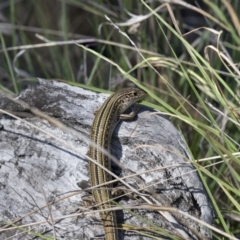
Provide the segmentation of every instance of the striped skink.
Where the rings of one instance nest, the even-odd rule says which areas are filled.
[[[130,114],[122,114],[126,109],[136,102],[140,101],[146,96],[146,92],[142,90],[135,88],[127,88],[119,91],[115,93],[108,98],[97,112],[94,120],[92,125],[90,138],[93,143],[100,148],[98,148],[90,144],[88,155],[90,158],[96,161],[107,169],[111,170],[111,162],[109,158],[103,153],[102,154],[101,148],[107,150],[110,154],[110,147],[112,134],[117,124],[120,119],[132,119],[136,115],[137,111],[133,112]],[[105,240],[118,240],[118,233],[116,217],[115,211],[101,211],[100,214],[103,224],[105,232]],[[111,192],[110,188],[112,187],[110,183],[109,185],[103,187],[97,188],[93,190],[93,196],[95,201],[98,206],[99,210],[102,210],[111,208]],[[89,164],[90,180],[92,187],[111,181],[112,178],[111,175],[95,164],[90,161]]]

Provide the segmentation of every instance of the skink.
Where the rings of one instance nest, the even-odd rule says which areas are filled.
[[[92,125],[90,137],[92,142],[101,148],[107,150],[110,154],[110,147],[113,130],[114,130],[117,124],[120,119],[132,119],[136,115],[137,111],[134,112],[128,115],[122,113],[135,102],[141,101],[146,95],[145,91],[135,88],[127,88],[119,91],[110,96],[98,110]],[[105,232],[105,240],[118,240],[118,233],[116,217],[115,211],[101,211],[100,214],[103,224]],[[92,162],[90,160],[89,166],[90,180],[92,187],[112,180],[111,175]],[[94,189],[93,192],[94,199],[100,210],[103,210],[111,208],[111,190],[107,188],[105,190],[102,186],[101,189]],[[88,154],[90,158],[96,161],[108,169],[111,169],[111,162],[109,158],[98,148],[94,147],[90,145]],[[111,184],[107,186],[111,189]]]

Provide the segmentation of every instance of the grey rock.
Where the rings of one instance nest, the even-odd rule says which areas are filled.
[[[21,118],[15,119],[4,114],[0,115],[0,125],[4,126],[0,133],[0,210],[1,222],[0,239],[11,237],[11,239],[32,239],[40,234],[50,236],[56,235],[56,239],[89,239],[99,236],[105,236],[99,216],[89,206],[85,206],[82,197],[86,195],[86,191],[80,188],[81,183],[89,181],[88,160],[84,157],[89,149],[87,141],[94,116],[94,112],[103,102],[107,98],[108,94],[99,94],[63,83],[54,81],[39,79],[39,85],[27,88],[15,99],[23,101],[65,124],[69,129],[62,129],[31,113],[28,108],[10,100],[0,94],[0,108],[10,111]],[[190,156],[181,135],[169,120],[154,110],[146,107],[142,106],[137,117],[134,121],[123,121],[115,129],[112,141],[111,152],[125,169],[113,166],[113,172],[120,176],[127,176],[129,171],[142,174],[136,177],[127,178],[126,181],[137,189],[143,188],[147,198],[156,206],[174,207],[195,217],[209,224],[213,221],[214,215],[213,208],[194,166],[190,162]],[[120,231],[120,239],[152,239],[150,235],[167,239],[165,235],[157,235],[156,231],[161,232],[161,228],[173,235],[179,235],[178,227],[187,233],[189,239],[211,239],[211,232],[194,221],[176,212],[170,213],[178,224],[167,221],[158,211],[140,207],[145,204],[142,198],[132,199],[123,197],[118,200],[120,206],[130,207],[130,210],[117,210],[118,224],[126,224],[139,227],[134,231]],[[148,231],[150,226],[155,232]],[[142,236],[137,232],[142,232]]]

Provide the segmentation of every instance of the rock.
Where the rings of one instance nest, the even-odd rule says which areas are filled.
[[[27,88],[15,99],[24,101],[30,106],[38,109],[54,119],[63,123],[68,128],[59,128],[48,121],[33,114],[27,106],[23,106],[0,95],[0,108],[12,112],[21,118],[15,119],[4,114],[0,115],[0,125],[4,126],[0,133],[0,210],[1,222],[0,239],[11,237],[11,239],[32,239],[35,235],[54,236],[58,239],[90,239],[99,236],[103,237],[104,233],[99,216],[89,206],[85,206],[82,197],[86,195],[86,191],[79,188],[83,182],[89,181],[88,160],[84,157],[88,150],[88,139],[95,110],[101,105],[108,95],[104,94],[99,94],[60,82],[39,79],[39,85]],[[129,174],[128,169],[135,173],[141,173],[140,176],[128,178],[125,180],[137,189],[144,188],[145,197],[156,206],[162,206],[176,208],[211,225],[214,217],[213,208],[194,166],[190,162],[190,155],[180,134],[168,119],[152,109],[142,106],[137,117],[134,121],[122,121],[114,131],[111,152],[118,160],[123,169],[113,166],[114,173],[122,177]],[[177,235],[187,239],[211,239],[211,233],[204,227],[175,211],[167,214],[176,220],[171,223],[156,210],[152,210],[150,204],[145,202],[141,197],[134,199],[123,197],[117,201],[121,206],[129,209],[117,211],[117,215],[119,227],[138,227],[133,231],[119,231],[121,239],[149,239],[153,236],[161,237],[167,239],[164,231],[171,235]],[[183,231],[187,235],[181,235]]]

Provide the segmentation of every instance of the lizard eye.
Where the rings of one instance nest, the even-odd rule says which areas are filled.
[[[137,92],[134,92],[134,96],[137,96]]]

